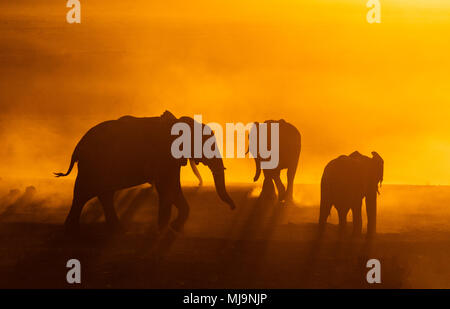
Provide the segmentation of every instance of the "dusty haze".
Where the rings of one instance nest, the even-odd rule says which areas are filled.
[[[318,183],[325,164],[336,156],[358,150],[367,154],[374,149],[385,158],[385,182],[393,184],[450,184],[449,99],[450,44],[447,38],[450,30],[450,6],[443,1],[392,1],[382,3],[382,24],[372,26],[365,21],[367,9],[362,1],[192,1],[165,1],[161,3],[82,0],[82,24],[67,25],[65,2],[41,1],[0,2],[0,178],[47,178],[54,171],[66,170],[74,147],[83,134],[96,123],[128,114],[139,116],[155,116],[168,109],[178,116],[202,114],[205,122],[245,122],[284,118],[297,126],[303,135],[303,147],[296,181],[302,183]],[[236,182],[251,182],[254,171],[253,161],[242,160],[226,160],[228,180]],[[187,169],[183,172],[185,181],[193,180],[193,174]]]
[[[449,0],[382,0],[382,24],[367,24],[365,0],[203,0],[127,1],[81,0],[82,24],[67,25],[65,1],[1,0],[0,5],[0,243],[0,288],[66,288],[66,260],[76,257],[83,262],[83,288],[336,288],[374,288],[366,283],[366,261],[370,258],[380,259],[382,265],[382,288],[450,288],[450,185],[450,103],[450,18]],[[74,146],[88,129],[100,122],[125,115],[158,116],[167,109],[177,116],[202,114],[204,122],[248,122],[283,118],[299,127],[303,142],[292,205],[256,199],[262,184],[253,185],[254,165],[251,159],[226,159],[227,189],[238,207],[231,212],[212,189],[209,169],[199,168],[208,185],[198,188],[190,167],[182,168],[182,184],[191,212],[183,233],[158,233],[158,194],[146,185],[117,192],[114,204],[126,233],[112,235],[105,224],[101,205],[95,198],[82,210],[80,238],[65,238],[63,224],[71,206],[75,171],[66,179],[52,177],[52,172],[66,172]],[[368,155],[374,149],[385,159],[385,180],[378,200],[376,240],[338,238],[338,215],[333,208],[322,243],[317,241],[320,195],[319,181],[325,164],[337,156],[356,150]]]

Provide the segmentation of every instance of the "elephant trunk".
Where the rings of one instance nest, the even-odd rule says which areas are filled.
[[[253,180],[254,180],[255,183],[259,178],[261,173],[261,165],[260,161],[256,158],[255,157],[256,170],[255,175]]]
[[[225,183],[225,179],[223,163],[221,159],[215,159],[209,164],[208,165],[212,172],[214,180],[216,191],[220,198],[222,200],[229,205],[231,210],[235,209],[235,205],[233,201],[226,191]]]

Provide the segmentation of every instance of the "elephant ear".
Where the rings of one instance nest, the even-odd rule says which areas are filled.
[[[376,158],[376,159],[381,161],[384,162],[384,160],[382,158],[377,152],[373,151],[371,153],[374,159]]]
[[[380,188],[381,187],[383,179],[384,173],[384,161],[380,155],[376,152],[374,151],[371,153],[373,157],[372,159],[375,164],[375,177],[377,185],[377,191],[379,195],[378,184]]]
[[[169,154],[171,151],[171,146],[173,141],[176,137],[171,135],[171,131],[173,124],[177,122],[178,120],[170,111],[166,110],[160,117],[160,121],[163,131],[163,132],[167,132],[169,134],[169,138],[168,139],[165,135],[161,141],[162,143],[166,144],[167,150]],[[188,159],[186,158],[179,158],[181,159],[176,159],[178,160],[180,165],[184,166],[188,164]]]

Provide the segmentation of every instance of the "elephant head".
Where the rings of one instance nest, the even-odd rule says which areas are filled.
[[[258,180],[261,174],[261,169],[274,169],[279,164],[279,123],[285,120],[276,121],[272,120],[268,120],[261,124],[254,121],[249,133],[249,148],[247,152],[250,152],[255,161],[256,169],[254,179],[254,183]]]
[[[371,235],[375,234],[376,229],[377,211],[377,194],[379,194],[379,187],[383,181],[384,162],[380,155],[373,150],[372,155],[371,162],[369,172],[369,186],[366,195],[367,224],[367,235]]]
[[[374,151],[371,153],[373,158],[370,158],[361,154],[357,151],[356,151],[349,155],[350,159],[354,160],[355,164],[360,167],[360,171],[362,172],[363,182],[366,184],[365,195],[372,195],[379,192],[379,188],[383,180],[384,168],[384,161],[378,153]]]
[[[179,158],[181,165],[186,165],[189,158],[191,158],[196,164],[201,163],[209,167],[212,173],[214,180],[216,191],[220,198],[229,205],[231,209],[235,209],[235,204],[227,192],[225,184],[225,169],[221,155],[215,142],[215,137],[213,132],[207,125],[196,122],[193,118],[185,117],[176,118],[171,113],[166,111],[161,117],[170,123],[172,126],[177,124],[185,125],[186,128],[189,127],[190,131],[188,138],[190,143],[189,149],[183,149],[185,152],[183,156]],[[204,149],[209,147],[210,148],[214,145],[214,149],[209,153],[205,153]],[[195,143],[199,144],[197,148],[201,148],[200,152],[195,150],[196,147]],[[178,137],[174,136],[172,140],[172,146],[174,140]]]
[[[368,167],[367,180],[367,187],[365,195],[366,201],[366,207],[368,220],[367,231],[368,235],[374,235],[376,228],[376,221],[377,199],[377,194],[379,194],[379,188],[382,184],[384,171],[384,161],[381,157],[377,152],[373,151],[372,153],[372,158],[367,160]]]
[[[373,180],[376,184],[377,190],[378,195],[379,193],[378,186],[380,188],[383,180],[384,168],[384,161],[381,157],[377,152],[374,151],[370,154],[372,154],[373,171],[373,175],[374,179]]]

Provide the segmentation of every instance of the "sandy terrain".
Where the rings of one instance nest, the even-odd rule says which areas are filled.
[[[353,240],[349,237],[339,242],[337,235],[337,214],[333,209],[324,239],[320,242],[316,241],[319,195],[319,187],[315,185],[296,185],[296,203],[288,205],[256,202],[257,188],[247,185],[231,185],[228,190],[238,206],[234,212],[219,200],[212,187],[197,188],[192,186],[184,186],[185,195],[191,206],[191,214],[183,234],[166,233],[158,237],[156,233],[157,195],[147,186],[129,189],[118,194],[116,207],[127,232],[122,235],[108,235],[100,205],[95,200],[86,206],[82,218],[82,230],[79,238],[68,238],[63,235],[62,224],[70,206],[70,193],[73,180],[64,180],[0,182],[0,288],[56,288],[73,287],[66,283],[66,261],[72,258],[80,259],[82,267],[82,288],[365,288],[450,288],[450,187],[384,186],[379,200],[378,235],[372,243],[363,239]],[[382,284],[370,287],[365,280],[367,270],[365,264],[370,257],[380,259],[382,267]],[[35,186],[26,188],[31,183]]]

